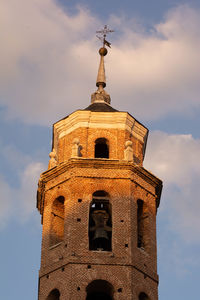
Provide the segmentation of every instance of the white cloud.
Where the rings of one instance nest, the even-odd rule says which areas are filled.
[[[8,178],[4,178],[0,173],[0,188],[1,192],[0,205],[0,229],[4,228],[9,222],[11,218],[19,222],[23,222],[29,219],[36,210],[36,201],[37,183],[41,172],[45,170],[45,167],[43,163],[34,161],[29,157],[26,162],[23,162],[23,165],[19,167],[18,162],[22,156],[22,153],[16,151],[14,155],[18,163],[13,165],[13,173],[9,173],[10,179],[9,181]],[[1,148],[1,156],[3,160],[3,155],[5,149],[11,149],[12,147],[5,146],[5,148]],[[14,148],[13,150],[8,153],[14,153]],[[6,156],[4,158],[6,161]],[[14,168],[17,166],[17,169]],[[15,181],[15,184],[12,182]]]
[[[199,36],[200,30],[200,11],[195,11],[187,6],[181,6],[169,12],[162,24],[156,24],[151,33],[134,33],[134,28],[123,30],[126,32],[125,39],[123,35],[119,42],[119,47],[114,49],[110,58],[112,66],[111,73],[111,77],[113,81],[114,89],[113,93],[115,98],[120,99],[126,98],[130,110],[132,106],[137,115],[149,120],[159,118],[169,113],[179,113],[186,114],[192,111],[200,105],[199,96],[200,88],[198,79],[200,74],[199,70],[200,64],[199,54],[200,46],[200,40]],[[119,86],[119,74],[121,73],[122,82]]]
[[[41,172],[45,170],[45,166],[42,163],[38,162],[33,162],[29,164],[28,164],[21,174],[21,183],[20,187],[18,191],[18,195],[17,197],[20,203],[22,210],[19,212],[25,220],[29,218],[31,213],[35,211],[36,209],[36,201],[37,183],[39,179]]]
[[[179,234],[188,242],[192,241],[195,242],[200,243],[199,235],[200,221],[199,217],[200,203],[199,199],[200,191],[200,162],[199,158],[200,148],[200,139],[195,139],[190,135],[171,135],[161,132],[153,132],[150,136],[145,163],[145,167],[163,180],[164,186],[163,194],[162,196],[160,210],[167,214],[167,216],[171,230]]]
[[[95,73],[89,70],[93,67],[86,63],[90,61],[91,42],[88,47],[88,30],[97,22],[84,10],[79,9],[76,16],[71,16],[66,14],[51,0],[45,0],[41,1],[35,0],[13,0],[12,2],[3,0],[0,4],[0,33],[1,37],[0,76],[1,103],[7,110],[8,117],[18,117],[27,122],[38,123],[46,123],[59,116],[63,116],[63,111],[67,112],[69,108],[76,107],[75,98],[79,103],[82,93],[86,95],[86,91],[85,82],[88,78],[88,74]],[[85,105],[89,102],[85,98]],[[93,50],[93,62],[95,54]],[[77,90],[77,83],[79,87]]]
[[[85,108],[89,103],[90,94],[94,91],[98,63],[97,44],[95,30],[102,26],[101,22],[96,16],[92,16],[90,12],[82,8],[78,8],[76,15],[70,15],[67,10],[63,11],[53,0],[17,0],[9,1],[3,0],[0,4],[0,34],[1,38],[0,75],[0,100],[7,113],[7,117],[17,117],[27,122],[44,124],[51,123],[66,115],[76,108]],[[157,119],[169,113],[177,113],[186,114],[200,108],[199,94],[200,90],[199,80],[200,72],[200,11],[184,6],[180,6],[168,13],[162,23],[155,25],[149,34],[136,20],[128,20],[124,17],[110,16],[110,23],[113,27],[120,28],[121,34],[113,34],[112,40],[118,38],[112,45],[112,49],[106,59],[106,70],[108,78],[108,90],[111,95],[113,106],[121,107],[122,100],[125,109],[144,119]]]

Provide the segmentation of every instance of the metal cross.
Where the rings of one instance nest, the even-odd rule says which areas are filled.
[[[105,39],[107,34],[110,33],[114,32],[114,30],[110,30],[106,24],[103,29],[95,32],[102,35],[103,36],[98,36],[97,34],[97,36],[103,43],[103,47],[105,47],[105,45],[109,47],[110,47],[111,43],[110,43]]]

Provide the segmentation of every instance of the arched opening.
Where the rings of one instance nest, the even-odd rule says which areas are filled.
[[[112,210],[111,205],[109,202],[109,197],[107,193],[103,191],[98,191],[93,194],[93,196],[92,201],[90,205],[89,220],[89,228],[88,232],[89,238],[89,250],[104,251],[111,251],[112,249]]]
[[[51,291],[46,300],[59,300],[60,298],[60,293],[58,289],[55,289]]]
[[[109,158],[109,150],[108,141],[104,138],[98,138],[95,142],[95,158]]]
[[[113,286],[108,282],[104,280],[94,280],[88,285],[86,289],[87,295],[86,300],[113,300]]]
[[[51,220],[50,239],[50,246],[52,246],[59,243],[63,240],[64,232],[64,200],[65,200],[63,196],[59,196],[59,197],[55,199],[52,206],[51,216]]]
[[[150,300],[150,298],[143,292],[142,291],[139,295],[139,300]]]
[[[144,237],[143,233],[144,229],[143,218],[143,201],[141,200],[137,200],[137,246],[140,248],[144,248]]]
[[[137,244],[138,248],[140,248],[146,251],[148,251],[149,243],[148,245],[149,237],[148,239],[149,231],[149,222],[148,207],[145,202],[139,199],[138,201],[137,199]]]
[[[137,244],[138,248],[144,249],[147,250],[148,244],[147,245],[148,238],[147,238],[149,233],[148,230],[148,222],[149,222],[148,218],[148,214],[147,207],[143,201],[139,199],[138,201],[137,199]]]

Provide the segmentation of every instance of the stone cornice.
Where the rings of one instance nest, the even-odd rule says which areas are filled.
[[[54,124],[54,135],[60,138],[68,134],[78,128],[97,128],[114,129],[118,129],[127,130],[135,137],[139,140],[144,143],[146,142],[146,137],[148,133],[148,129],[145,127],[130,115],[126,112],[100,112],[84,111],[78,110],[71,114],[66,118],[61,120]]]
[[[75,168],[81,168],[102,169],[125,170],[129,171],[133,174],[136,174],[145,181],[154,187],[156,191],[156,202],[158,208],[160,201],[160,197],[162,189],[162,181],[144,168],[139,166],[135,164],[124,161],[115,160],[101,159],[96,159],[74,158],[62,163],[57,166],[42,173],[38,184],[37,203],[37,207],[40,211],[42,215],[43,211],[43,205],[45,188],[45,184],[49,181],[62,174]],[[120,178],[133,180],[132,176],[123,176]],[[74,174],[72,174],[71,177],[78,177]],[[85,177],[92,177],[94,176],[88,175]],[[111,178],[113,177],[108,177]]]

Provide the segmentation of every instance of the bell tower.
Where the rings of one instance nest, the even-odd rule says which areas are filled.
[[[37,202],[37,207],[40,212],[43,226],[41,258],[41,266],[39,274],[39,300],[137,300],[158,300],[158,287],[156,233],[156,215],[159,204],[162,187],[162,182],[150,172],[143,168],[143,163],[148,134],[148,129],[127,112],[118,111],[110,106],[110,97],[105,90],[106,84],[104,62],[104,58],[107,53],[106,47],[111,45],[105,39],[108,28],[104,26],[103,37],[103,47],[99,50],[100,62],[96,84],[98,90],[91,96],[91,104],[85,109],[76,111],[59,121],[53,125],[53,143],[49,163],[48,170],[41,174],[38,185]]]

